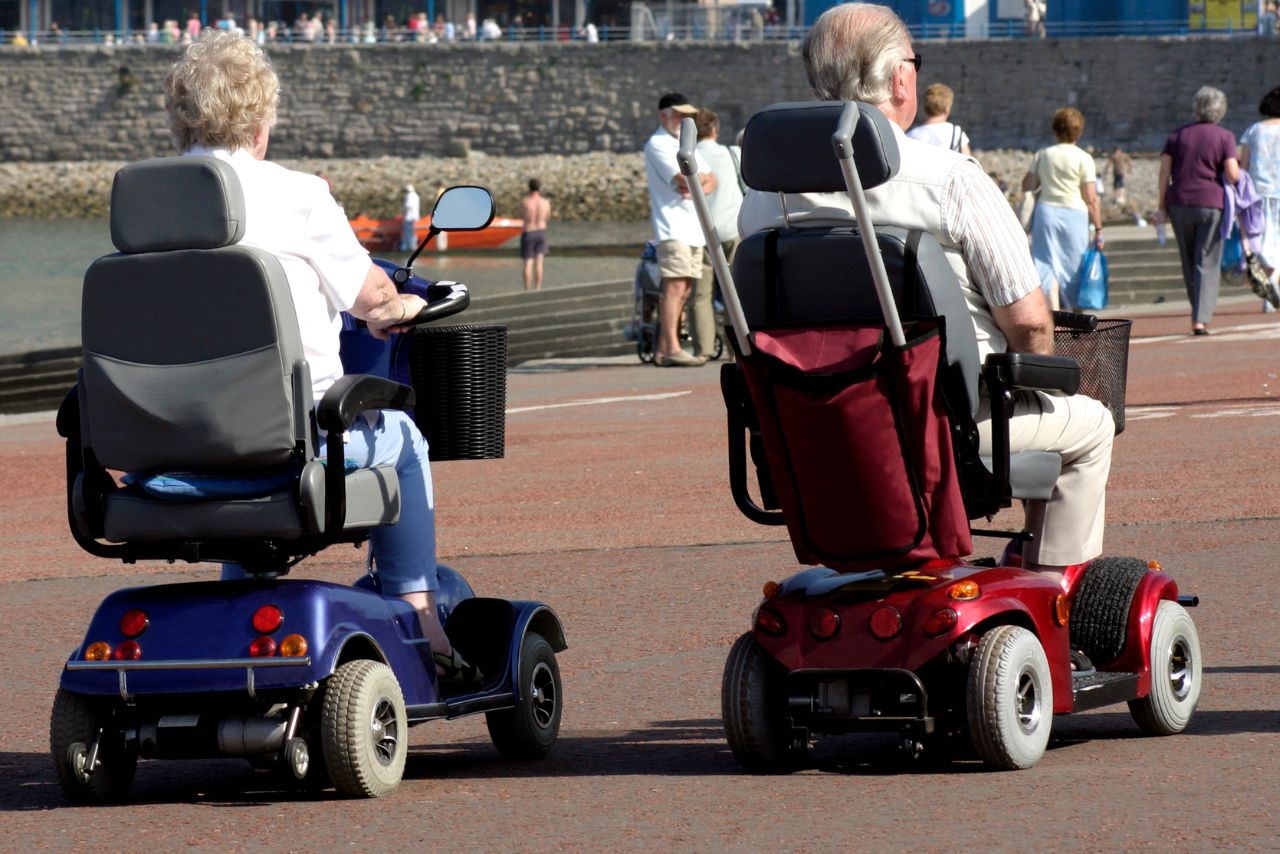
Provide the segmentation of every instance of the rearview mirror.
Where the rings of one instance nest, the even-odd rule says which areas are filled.
[[[495,211],[492,197],[487,189],[476,186],[455,186],[442,193],[436,202],[431,217],[431,226],[434,230],[445,231],[458,231],[479,230],[488,226],[494,217]]]

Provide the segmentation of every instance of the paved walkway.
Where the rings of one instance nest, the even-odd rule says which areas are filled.
[[[122,585],[211,577],[212,568],[159,565],[121,566],[80,553],[65,528],[61,451],[48,414],[0,419],[0,462],[7,486],[0,498],[0,638],[8,689],[0,702],[0,849],[107,851],[123,848],[269,851],[303,849],[758,851],[845,847],[851,850],[1123,850],[1162,844],[1184,850],[1274,850],[1280,843],[1280,644],[1269,590],[1280,540],[1280,473],[1270,450],[1280,446],[1280,319],[1225,305],[1209,338],[1190,338],[1181,309],[1138,316],[1131,353],[1128,429],[1117,441],[1108,499],[1108,553],[1156,557],[1202,605],[1194,611],[1207,663],[1202,705],[1187,734],[1166,739],[1142,738],[1123,706],[1056,719],[1050,750],[1034,770],[995,774],[968,763],[946,768],[906,765],[885,737],[851,737],[822,743],[811,769],[782,778],[743,775],[727,753],[719,718],[719,682],[728,647],[747,626],[762,583],[792,571],[795,561],[781,531],[752,525],[734,510],[726,489],[723,415],[715,366],[661,370],[631,361],[528,366],[511,374],[506,459],[435,465],[442,557],[462,570],[482,594],[539,597],[560,610],[571,646],[561,657],[567,705],[562,737],[549,759],[531,764],[506,763],[495,755],[479,717],[415,728],[406,781],[390,801],[375,803],[282,793],[239,761],[142,764],[131,805],[108,809],[68,808],[59,798],[47,754],[47,718],[59,670],[101,596]],[[359,557],[336,547],[294,569],[294,575],[346,581],[358,573]],[[993,553],[999,542],[979,539],[979,553]]]

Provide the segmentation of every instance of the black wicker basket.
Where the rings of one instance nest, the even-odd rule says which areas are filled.
[[[432,461],[502,458],[505,451],[505,434],[507,327],[498,325],[457,325],[453,326],[424,326],[414,329],[410,337],[409,364],[411,380],[416,394],[415,421],[429,442],[429,456]]]
[[[1116,435],[1123,431],[1125,424],[1125,397],[1129,341],[1132,321],[1124,319],[1099,319],[1095,331],[1083,331],[1062,327],[1055,329],[1055,354],[1076,358],[1081,370],[1080,393],[1099,400],[1112,411]]]

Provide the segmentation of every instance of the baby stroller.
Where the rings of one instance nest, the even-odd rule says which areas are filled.
[[[627,340],[635,340],[637,349],[637,355],[641,362],[649,363],[653,362],[660,324],[658,309],[662,294],[661,278],[657,261],[657,241],[650,240],[646,242],[636,269],[634,280],[635,305],[632,322],[626,329]],[[714,298],[717,331],[713,352],[707,355],[712,359],[720,359],[723,355],[725,344],[722,332],[724,325],[723,302],[718,298]],[[690,323],[686,313],[682,318],[679,339],[683,345],[691,341]]]
[[[779,772],[798,767],[816,735],[862,731],[894,731],[912,757],[936,743],[942,756],[970,745],[980,759],[1001,769],[1029,768],[1044,755],[1054,715],[1125,701],[1144,732],[1170,735],[1186,728],[1199,697],[1202,668],[1197,633],[1183,606],[1196,605],[1154,561],[1107,557],[1069,568],[1061,582],[1021,568],[1019,532],[972,532],[968,523],[1021,499],[1049,499],[1062,466],[1057,453],[1009,451],[1007,397],[1017,388],[1076,392],[1081,372],[1072,358],[996,352],[980,365],[973,323],[940,245],[927,233],[872,225],[863,191],[889,181],[900,163],[894,134],[882,112],[862,103],[775,104],[753,117],[745,128],[743,175],[749,187],[769,193],[849,193],[859,227],[772,228],[744,239],[729,272],[697,180],[688,182],[724,288],[737,362],[722,367],[722,388],[728,412],[730,488],[738,508],[754,522],[786,526],[798,559],[809,567],[765,586],[750,628],[731,649],[722,682],[722,709],[729,746],[740,764],[752,771]],[[980,456],[976,423],[980,376],[991,400],[992,455]],[[968,560],[971,532],[1011,538],[1002,559]],[[681,169],[694,175],[694,123],[685,121],[681,137]],[[755,467],[759,501],[748,492],[748,453]]]

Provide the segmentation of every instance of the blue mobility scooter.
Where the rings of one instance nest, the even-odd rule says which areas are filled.
[[[376,526],[395,524],[400,511],[397,475],[391,466],[352,470],[344,463],[343,432],[366,410],[413,407],[415,390],[382,376],[347,374],[315,405],[290,292],[280,261],[268,253],[236,244],[243,232],[244,204],[235,174],[216,158],[184,157],[134,163],[116,174],[110,220],[117,253],[99,259],[87,270],[83,291],[83,368],[56,421],[66,444],[69,522],[76,542],[95,556],[132,563],[144,560],[236,563],[247,577],[123,589],[105,598],[65,666],[51,716],[51,753],[61,790],[74,802],[109,801],[127,794],[139,759],[242,757],[312,786],[331,785],[344,795],[375,798],[396,790],[405,768],[410,725],[484,712],[496,749],[510,758],[537,758],[547,753],[557,738],[563,700],[556,654],[566,646],[558,615],[542,603],[477,597],[460,574],[441,565],[437,608],[449,639],[483,674],[482,682],[451,683],[440,680],[414,610],[399,598],[381,595],[374,573],[351,586],[282,577],[300,560],[336,543],[360,544]],[[494,213],[488,191],[472,187],[451,189],[438,200],[429,239],[439,230],[484,228]],[[418,289],[430,299],[418,323],[464,309],[469,298],[463,285],[427,286],[406,267],[393,271],[398,286]]]
[[[859,731],[895,732],[908,755],[969,753],[998,769],[1029,769],[1044,755],[1055,716],[1125,702],[1138,728],[1152,735],[1174,735],[1188,727],[1201,693],[1203,665],[1196,627],[1185,608],[1196,604],[1154,560],[1106,556],[1068,567],[1060,580],[1022,567],[1023,532],[971,531],[969,523],[1023,500],[1050,500],[1064,463],[1058,452],[1010,450],[1011,400],[1025,390],[1074,395],[1099,368],[1125,369],[1128,342],[1113,358],[1077,357],[1079,341],[1117,327],[1087,315],[1059,315],[1058,354],[990,353],[980,361],[975,325],[954,271],[963,261],[923,230],[874,225],[865,191],[886,183],[902,169],[895,132],[879,109],[864,103],[775,104],[752,117],[745,128],[743,168],[745,183],[779,202],[777,223],[743,240],[728,270],[697,179],[688,182],[723,285],[737,360],[721,370],[728,420],[730,488],[739,509],[754,522],[786,526],[802,570],[766,583],[749,627],[730,650],[722,683],[722,711],[732,755],[748,771],[783,772],[798,768],[816,737]],[[1001,558],[970,559],[972,533],[1011,538]],[[680,149],[681,171],[693,178],[694,127],[685,120]],[[980,386],[990,406],[990,451],[979,442]],[[1117,395],[1092,394],[1112,407],[1117,431],[1123,425],[1123,386]],[[748,460],[754,462],[757,497],[749,492]]]

